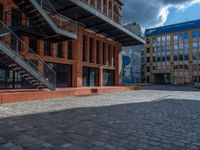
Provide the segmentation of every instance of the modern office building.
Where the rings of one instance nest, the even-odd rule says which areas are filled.
[[[200,80],[200,20],[193,21],[187,22],[156,28],[146,30],[146,46],[144,54],[145,62],[145,77],[146,83],[169,84],[185,84],[198,83]]]
[[[122,26],[121,22],[122,18],[121,14],[123,3],[119,0],[1,0],[0,3],[0,83],[0,89],[35,88],[41,89],[46,88],[53,90],[58,87],[60,88],[69,87],[102,86],[110,86],[119,85],[120,76],[121,72],[120,67],[120,54],[122,46],[135,45],[145,43],[142,39]]]
[[[122,47],[122,59],[124,55],[130,58],[130,64],[125,66],[121,66],[123,67],[122,82],[124,84],[128,84],[141,83],[142,81],[142,69],[141,71],[142,65],[142,54],[141,56],[143,49],[144,51],[144,44],[140,44],[142,45],[137,45]],[[133,33],[140,37],[141,37],[142,33],[140,25],[136,22],[134,22],[123,26]],[[124,58],[126,58],[125,56]]]

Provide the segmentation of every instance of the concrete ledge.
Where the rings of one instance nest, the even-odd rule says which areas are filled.
[[[17,90],[1,91],[0,94],[0,104],[11,103],[26,101],[41,100],[49,99],[60,98],[76,96],[83,96],[90,95],[107,93],[120,92],[132,90],[139,90],[143,88],[142,86],[121,86],[117,87],[95,87],[77,88],[64,88],[56,89],[56,91],[52,91],[46,90],[42,91],[30,90]]]

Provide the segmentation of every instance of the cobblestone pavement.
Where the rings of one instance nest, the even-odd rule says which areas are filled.
[[[12,104],[0,105],[0,150],[200,150],[200,91],[186,87],[163,86],[147,86],[144,90],[94,96],[67,98],[54,100],[27,102]]]

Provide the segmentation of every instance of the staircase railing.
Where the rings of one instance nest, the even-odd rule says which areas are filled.
[[[38,3],[42,9],[46,11],[46,12],[50,17],[54,23],[55,23],[58,28],[72,33],[77,33],[77,22],[76,22],[65,16],[57,12],[57,11],[49,0],[37,0]]]
[[[19,58],[25,63],[29,65],[29,67],[38,73],[38,75],[46,80],[51,85],[52,89],[55,89],[56,87],[56,75],[55,71],[51,68],[50,68],[48,64],[25,43],[6,25],[1,21],[0,22],[1,30],[7,30],[8,32],[1,35],[0,36],[0,42],[10,50]],[[37,64],[35,63],[33,62],[37,62]]]

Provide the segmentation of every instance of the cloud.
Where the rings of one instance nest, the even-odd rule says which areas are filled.
[[[178,10],[184,11],[187,8],[194,4],[200,3],[200,0],[124,0],[123,15],[124,18],[123,23],[126,24],[135,21],[140,23],[138,24],[141,24],[143,29],[146,28],[150,28],[154,27],[161,26],[167,21],[169,13],[169,9],[171,8],[175,8]]]

